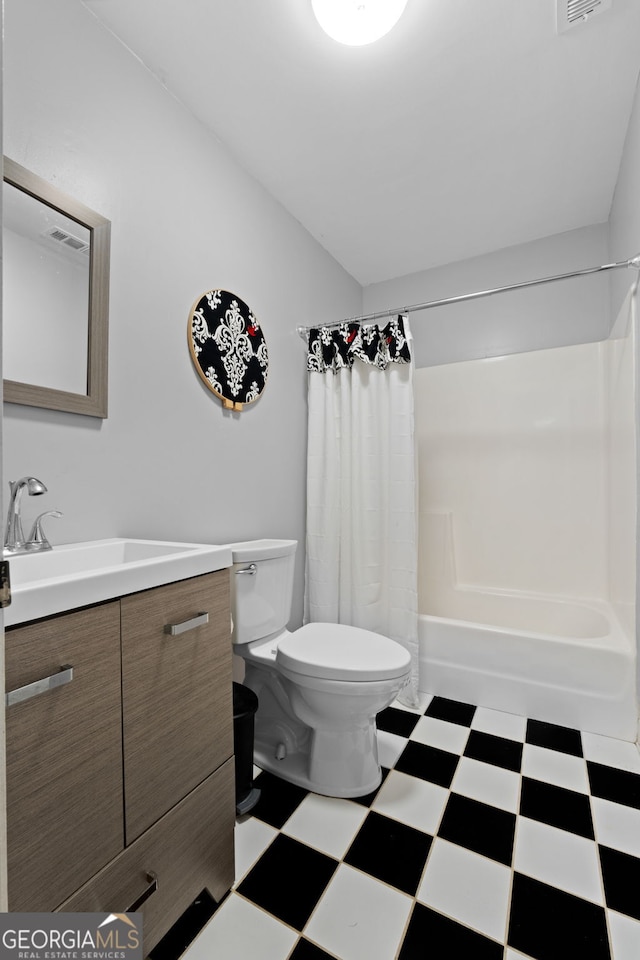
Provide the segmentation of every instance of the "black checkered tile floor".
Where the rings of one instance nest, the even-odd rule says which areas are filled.
[[[257,807],[236,826],[237,883],[183,956],[187,960],[504,960],[640,960],[640,756],[635,745],[436,697],[424,697],[419,712],[391,706],[378,717],[380,759],[385,779],[374,794],[354,801],[320,797],[262,772],[255,781],[263,793]]]

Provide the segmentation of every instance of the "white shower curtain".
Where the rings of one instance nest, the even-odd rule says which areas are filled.
[[[409,650],[412,660],[412,680],[398,698],[408,706],[418,705],[416,462],[414,446],[413,370],[406,319],[398,317],[384,327],[343,324],[339,329],[321,328],[309,332],[308,381],[309,425],[308,432],[305,621],[336,622],[360,627],[394,638]]]

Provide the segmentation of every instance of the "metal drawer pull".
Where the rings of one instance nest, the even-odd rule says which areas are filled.
[[[175,624],[168,624],[164,626],[164,633],[174,636],[196,628],[209,622],[209,617],[208,613],[204,612],[188,620]]]
[[[236,575],[242,575],[240,574],[251,575],[255,575],[257,572],[257,566],[255,563],[251,563],[246,567],[235,571]]]
[[[158,884],[157,875],[153,872],[146,872],[146,879],[149,885],[136,901],[124,912],[127,913],[132,913],[137,912],[144,903],[152,894],[158,890]]]
[[[24,701],[56,688],[67,684],[71,682],[73,678],[73,665],[62,665],[59,672],[55,674],[36,681],[18,688],[5,694],[5,706],[8,707],[20,702]]]

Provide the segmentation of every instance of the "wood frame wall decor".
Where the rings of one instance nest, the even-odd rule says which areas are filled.
[[[196,300],[190,311],[188,323],[188,343],[192,359],[198,374],[209,390],[221,400],[224,408],[240,412],[244,405],[255,402],[263,392],[266,383],[269,362],[266,341],[255,315],[246,303],[233,293],[219,288],[206,292]]]

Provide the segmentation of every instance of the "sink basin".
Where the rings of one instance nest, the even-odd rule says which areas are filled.
[[[58,613],[231,566],[232,554],[227,546],[129,539],[124,538],[92,541],[56,546],[50,551],[34,554],[21,554],[10,558],[12,602],[5,610],[5,625],[9,626]]]

